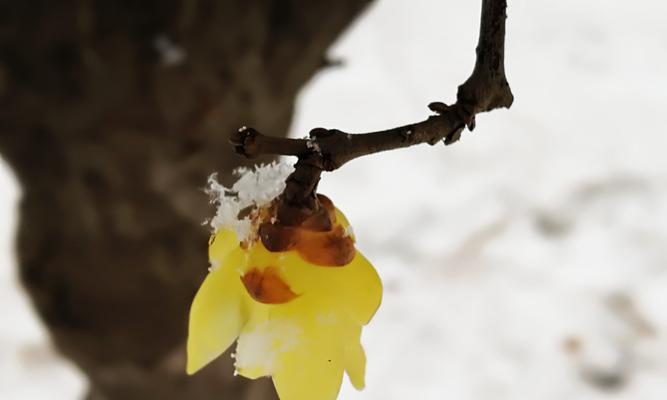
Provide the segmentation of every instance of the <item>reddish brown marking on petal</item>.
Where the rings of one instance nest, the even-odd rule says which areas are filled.
[[[353,238],[347,234],[344,227],[337,221],[336,210],[331,200],[324,195],[318,194],[319,209],[309,215],[303,215],[298,225],[288,225],[281,223],[280,215],[269,222],[262,223],[259,227],[259,238],[267,249],[272,252],[278,252],[294,250],[305,260],[318,266],[337,267],[346,265],[352,261],[356,253]]]
[[[290,289],[289,285],[282,280],[275,268],[268,267],[261,271],[257,268],[253,268],[244,274],[241,279],[249,295],[258,302],[266,304],[280,304],[288,302],[298,296]]]
[[[321,233],[309,232],[302,235],[302,239],[295,248],[302,258],[307,261],[319,266],[337,267],[344,266],[352,261],[356,253],[353,239],[346,235],[342,226],[338,225],[331,232]]]
[[[260,225],[259,230],[259,235],[262,242],[267,249],[272,252],[287,251],[291,250],[299,242],[299,229],[294,227],[285,226],[267,222]]]
[[[332,222],[336,223],[335,207],[332,201],[326,196],[322,194],[317,194],[317,197],[320,204],[325,209],[326,209]]]

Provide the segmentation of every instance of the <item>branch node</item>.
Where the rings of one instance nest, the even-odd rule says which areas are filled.
[[[230,135],[229,141],[234,147],[235,152],[248,158],[254,158],[258,155],[257,140],[257,136],[261,134],[254,129],[244,126],[233,132]]]

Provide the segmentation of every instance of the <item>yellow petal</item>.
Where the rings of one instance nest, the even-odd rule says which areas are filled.
[[[369,321],[379,306],[382,294],[382,284],[375,270],[361,253],[357,252],[352,262],[342,267],[321,267],[307,262],[294,252],[269,252],[259,241],[248,250],[246,262],[243,268],[249,271],[274,271],[282,277],[296,297],[285,303],[267,306],[268,312],[254,323],[248,323],[241,336],[237,350],[237,369],[240,374],[250,378],[272,375],[281,400],[321,399],[336,398],[344,369],[353,384],[357,389],[363,389],[366,359],[360,342],[361,326]]]
[[[279,396],[281,400],[335,400],[338,394],[342,380],[344,365],[342,321],[334,314],[319,313],[313,314],[313,310],[307,302],[298,299],[286,304],[276,307],[271,310],[272,321],[288,320],[295,321],[301,329],[300,333],[290,345],[287,350],[277,353],[272,378]]]
[[[340,301],[345,303],[347,309],[353,321],[364,325],[368,323],[379,307],[382,299],[382,283],[377,272],[361,252],[357,251],[355,257],[352,262],[343,268],[343,273],[337,276],[341,300]]]
[[[286,356],[282,367],[275,372],[272,377],[276,390],[281,400],[336,400],[342,380],[343,370],[339,363],[325,359],[314,360],[303,352],[305,351],[301,349]]]
[[[356,240],[352,229],[350,228],[351,226],[348,220],[344,214],[337,208],[336,207],[335,212],[337,222],[343,226],[349,233],[353,240]]]
[[[187,345],[187,374],[193,374],[225,351],[238,336],[247,319],[247,307],[243,301],[244,288],[237,271],[244,258],[243,251],[237,247],[223,261],[222,265],[210,272],[194,298],[190,311],[189,330]]]
[[[209,260],[213,269],[219,267],[226,258],[239,244],[236,235],[233,231],[225,229],[220,229],[210,237],[208,249]]]
[[[302,329],[296,321],[288,319],[276,320],[269,320],[269,310],[271,306],[261,305],[253,311],[253,316],[244,328],[238,340],[235,355],[236,361],[235,366],[238,374],[251,379],[271,375],[275,368],[277,358],[282,352],[290,351],[301,342]]]
[[[248,267],[269,268],[275,268],[283,278],[294,294],[308,298],[312,307],[333,308],[349,315],[352,320],[363,325],[368,323],[380,305],[382,294],[382,283],[376,271],[364,256],[358,251],[350,263],[342,267],[322,267],[307,262],[292,251],[280,253],[270,253],[260,242],[254,245],[249,251],[249,260]]]
[[[365,385],[365,375],[366,359],[364,350],[360,342],[361,326],[347,328],[344,350],[344,365],[348,376],[353,386],[358,390],[362,390]]]

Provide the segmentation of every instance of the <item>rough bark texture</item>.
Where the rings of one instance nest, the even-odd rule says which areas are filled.
[[[224,357],[192,378],[184,375],[184,343],[189,302],[206,273],[207,228],[200,223],[211,211],[201,190],[207,175],[214,171],[224,173],[243,161],[229,151],[227,132],[245,123],[270,132],[286,132],[298,89],[324,64],[325,50],[369,1],[365,0],[323,1],[307,0],[205,0],[93,1],[4,0],[0,2],[0,153],[15,170],[23,190],[17,252],[22,280],[59,350],[85,371],[91,382],[90,399],[257,399],[275,396],[267,379],[254,384],[232,378],[230,357]]]

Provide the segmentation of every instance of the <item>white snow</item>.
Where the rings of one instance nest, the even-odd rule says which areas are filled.
[[[267,205],[285,189],[285,180],[294,169],[292,165],[281,162],[274,162],[270,164],[256,166],[254,169],[240,168],[233,172],[239,177],[231,188],[226,188],[217,181],[217,174],[212,174],[208,179],[207,193],[211,196],[211,203],[217,205],[216,214],[209,223],[214,231],[220,228],[226,228],[234,231],[239,241],[243,241],[253,236],[255,232],[250,218],[246,217],[239,219],[239,213],[248,207],[260,208]]]
[[[340,398],[345,400],[462,399],[487,400],[662,400],[667,398],[667,166],[664,111],[667,107],[667,3],[658,0],[633,2],[509,0],[506,69],[516,100],[511,110],[479,115],[475,133],[465,132],[460,142],[449,147],[425,145],[359,159],[323,176],[319,190],[330,197],[354,224],[357,245],[379,270],[385,286],[384,303],[362,337],[368,357],[366,390],[358,392],[345,382]],[[480,1],[379,0],[330,52],[345,61],[345,67],[325,70],[302,92],[293,128],[294,138],[319,125],[354,132],[378,130],[427,118],[429,101],[453,102],[457,85],[465,80],[473,67]],[[45,336],[15,284],[12,254],[7,246],[15,225],[16,187],[2,181],[1,258],[5,268],[1,268],[0,399],[74,399],[82,389],[78,377],[49,351]],[[30,363],[24,356],[30,348],[39,348],[49,362]]]
[[[306,147],[316,152],[317,153],[321,153],[321,150],[319,144],[315,138],[306,137]]]
[[[299,325],[291,321],[283,319],[273,319],[258,324],[250,331],[243,331],[238,340],[234,355],[236,369],[245,370],[248,374],[253,374],[259,371],[273,371],[274,369],[277,357],[282,353],[299,344],[302,339],[303,334],[302,329]]]

